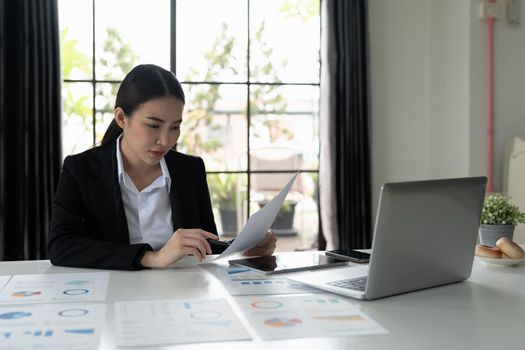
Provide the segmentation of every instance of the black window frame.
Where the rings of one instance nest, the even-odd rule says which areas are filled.
[[[247,217],[249,216],[251,203],[251,174],[290,174],[290,176],[296,172],[314,174],[319,175],[319,161],[317,164],[317,169],[305,169],[263,170],[252,170],[250,159],[250,131],[251,121],[250,98],[250,87],[256,85],[295,86],[309,86],[316,87],[320,90],[320,84],[321,60],[319,51],[319,78],[317,83],[269,82],[254,82],[250,81],[250,5],[251,0],[245,0],[247,3],[247,41],[246,53],[247,63],[247,72],[246,81],[242,82],[200,81],[179,81],[183,84],[188,85],[216,84],[217,85],[245,85],[247,90],[246,97],[246,110],[247,126],[246,130],[247,144],[246,158],[247,162],[246,170],[217,170],[207,171],[207,174],[232,174],[245,175],[247,178]],[[91,84],[92,91],[92,131],[93,145],[96,145],[96,116],[98,111],[96,104],[96,89],[98,84],[120,84],[122,80],[109,80],[96,78],[97,57],[96,46],[96,3],[101,0],[92,0],[92,55],[91,59],[92,71],[91,79],[62,79],[63,83],[87,83]],[[170,0],[170,70],[177,75],[177,44],[176,40],[177,0]],[[314,198],[317,204],[317,210],[318,218],[320,218],[320,204],[318,198]],[[319,14],[321,10],[321,0],[319,0]],[[319,28],[319,37],[321,37],[321,28]],[[317,182],[314,186],[320,186]]]

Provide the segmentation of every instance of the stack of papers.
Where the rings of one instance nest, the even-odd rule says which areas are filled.
[[[17,349],[38,348],[61,349],[97,349],[105,321],[106,305],[98,303],[85,303],[95,301],[105,301],[109,278],[109,272],[98,273],[60,274],[25,275],[5,276],[0,277],[0,284],[3,288],[0,293],[0,349]]]

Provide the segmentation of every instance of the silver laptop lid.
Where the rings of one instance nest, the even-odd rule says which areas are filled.
[[[382,187],[376,220],[366,294],[366,300],[461,281],[469,277],[472,269],[474,253],[482,206],[485,194],[486,176],[466,178],[435,180],[386,184]]]

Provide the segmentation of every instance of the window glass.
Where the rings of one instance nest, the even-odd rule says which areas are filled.
[[[98,144],[102,139],[106,130],[110,123],[113,119],[113,112],[115,104],[116,95],[118,90],[119,84],[113,83],[96,83],[96,92],[95,103],[96,107],[95,132],[95,142]]]
[[[251,158],[259,156],[266,158],[275,156],[280,157],[284,154],[295,154],[301,159],[296,159],[291,163],[294,168],[287,167],[287,170],[294,169],[317,169],[319,152],[319,112],[318,108],[319,94],[319,88],[315,86],[286,85],[282,86],[270,85],[252,85],[250,100],[251,121],[250,138]],[[273,164],[264,161],[258,170],[272,170]]]
[[[295,247],[309,247],[317,240],[318,226],[319,109],[320,35],[320,0],[59,0],[59,10],[62,70],[64,82],[62,87],[63,105],[62,131],[63,155],[79,153],[99,143],[112,119],[116,94],[122,78],[137,64],[152,63],[175,72],[187,95],[177,150],[201,157],[205,162],[215,218],[220,235],[232,237],[238,233],[248,218],[281,190],[295,172],[301,171],[272,227],[278,235],[299,238]],[[173,13],[169,7],[173,4],[177,6]],[[171,40],[177,45],[170,48]]]
[[[299,236],[298,246],[310,246],[317,238],[319,217],[318,210],[318,182],[317,172],[311,173],[300,173],[296,179],[277,216],[271,227],[277,236]],[[268,203],[288,182],[295,173],[265,174],[257,174],[251,173],[251,197],[250,214],[254,213]]]
[[[93,18],[92,13],[92,0],[78,0],[74,1],[68,0],[60,0],[58,4],[60,39],[61,66],[63,79],[92,79],[92,28],[93,30],[92,22]],[[82,12],[82,16],[75,15]]]
[[[250,80],[259,82],[319,83],[320,26],[319,9],[319,0],[304,0],[300,1],[280,0],[250,0]]]
[[[246,82],[247,62],[246,58],[247,48],[247,0],[227,0],[223,1],[211,0],[183,0],[177,2],[177,64],[176,71],[178,77],[185,81],[206,82]]]
[[[217,84],[183,84],[186,96],[186,103],[178,149],[186,153],[203,157],[208,171],[231,170],[247,170],[242,165],[246,163],[247,137],[246,131],[247,127],[246,114],[246,87],[241,85]]]
[[[223,236],[234,236],[239,232],[246,222],[247,195],[246,190],[247,178],[247,174],[225,173],[218,174],[208,174],[207,178],[215,219],[219,234]]]
[[[63,103],[62,126],[62,149],[64,158],[68,155],[82,152],[93,146],[93,117],[92,108],[93,95],[92,84],[88,83],[76,83],[63,83],[62,88]]]
[[[170,0],[155,0],[146,2],[142,0],[106,0],[96,1],[95,14],[96,79],[101,80],[121,80],[136,65],[142,63],[154,63],[169,70],[170,54]]]

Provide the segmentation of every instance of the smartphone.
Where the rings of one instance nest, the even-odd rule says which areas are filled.
[[[229,242],[222,241],[209,238],[205,239],[208,241],[212,250],[213,254],[220,254],[228,248],[230,244]]]
[[[336,257],[340,259],[343,259],[359,263],[368,263],[370,258],[370,254],[350,249],[340,249],[336,250],[330,250],[325,252],[326,255]]]

